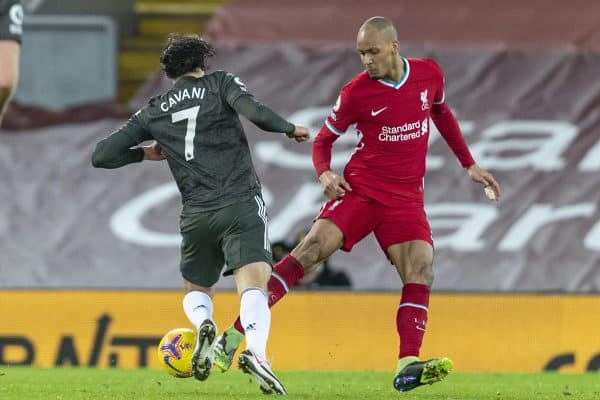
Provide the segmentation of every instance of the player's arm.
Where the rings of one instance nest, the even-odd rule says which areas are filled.
[[[336,102],[331,113],[326,119],[324,124],[317,135],[312,146],[312,157],[313,165],[323,189],[324,194],[331,199],[337,199],[343,196],[347,191],[351,191],[352,189],[348,182],[342,177],[331,170],[332,145],[344,133],[350,125],[356,122],[354,116],[355,114],[350,102],[347,88],[344,88],[341,93]]]
[[[330,165],[331,161],[332,149],[333,143],[340,137],[331,132],[327,126],[323,125],[316,137],[313,143],[312,150],[312,159],[315,170],[320,181],[325,195],[331,199],[337,199],[341,197],[348,191],[352,190],[348,182],[341,176],[332,171]]]
[[[290,138],[294,139],[298,142],[307,141],[310,137],[308,130],[304,127],[300,126],[295,126],[274,112],[268,107],[258,102],[240,79],[240,78],[230,73],[224,73],[221,77],[221,91],[223,100],[238,113],[244,116],[261,129],[271,132],[285,133]]]
[[[440,133],[459,161],[462,167],[467,169],[468,174],[473,181],[484,184],[486,196],[492,200],[499,200],[501,193],[500,186],[491,173],[478,166],[473,158],[462,134],[457,120],[451,110],[445,103],[439,104],[435,104],[432,108],[432,119]]]
[[[499,200],[501,194],[501,190],[499,185],[491,173],[478,166],[473,158],[462,134],[457,120],[451,110],[445,103],[439,104],[434,104],[431,115],[432,119],[442,136],[457,158],[462,167],[467,169],[468,174],[473,181],[483,184],[485,188],[485,192],[488,198],[492,200]]]
[[[140,162],[145,159],[154,160],[161,160],[165,158],[159,146],[156,142],[144,147],[134,147],[145,141],[153,139],[139,120],[136,114],[123,126],[106,138],[98,142],[91,158],[93,166],[97,168],[104,168],[109,169],[118,168],[131,163]]]
[[[270,132],[278,132],[285,133],[289,138],[293,138],[298,142],[302,142],[308,140],[310,136],[307,128],[301,126],[297,126],[289,122],[266,106],[255,100],[254,96],[248,95],[244,95],[238,97],[231,106],[237,113],[242,115],[263,130]]]
[[[442,71],[436,63],[431,61],[437,73],[439,82],[438,91],[435,93],[433,105],[431,111],[431,117],[439,132],[455,155],[462,167],[466,169],[471,179],[476,182],[483,184],[486,189],[484,193],[492,200],[498,200],[500,197],[500,187],[490,172],[478,166],[473,158],[464,138],[457,120],[449,106],[445,103],[444,82]],[[490,189],[494,193],[491,195]]]

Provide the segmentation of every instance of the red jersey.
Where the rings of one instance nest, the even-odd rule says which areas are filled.
[[[331,153],[331,143],[327,154],[327,144],[346,132],[350,125],[355,124],[360,140],[344,171],[345,178],[355,191],[390,205],[397,205],[400,197],[422,198],[427,146],[430,129],[429,122],[431,117],[442,134],[465,168],[474,163],[453,115],[444,103],[444,79],[442,71],[435,61],[428,59],[402,58],[405,72],[401,80],[396,82],[380,79],[371,79],[366,71],[358,75],[343,87],[337,101],[313,145],[313,159],[318,175],[329,168]]]

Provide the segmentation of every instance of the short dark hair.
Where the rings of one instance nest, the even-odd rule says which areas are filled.
[[[161,55],[160,60],[161,68],[169,78],[176,79],[185,74],[200,68],[205,71],[208,68],[207,59],[215,55],[215,50],[213,46],[204,40],[198,34],[185,34],[173,33],[168,36],[168,42]]]
[[[390,20],[384,17],[379,16],[375,16],[366,20],[361,26],[359,30],[363,30],[367,27],[375,28],[379,33],[384,32],[388,35],[388,39],[397,40],[397,33],[396,29],[393,24]]]

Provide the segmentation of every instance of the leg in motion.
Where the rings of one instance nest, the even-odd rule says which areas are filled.
[[[387,253],[404,283],[401,300],[397,312],[396,319],[397,329],[400,339],[399,359],[394,380],[394,387],[401,392],[408,391],[425,384],[431,384],[442,380],[452,368],[452,361],[447,358],[435,358],[424,362],[419,360],[419,354],[426,328],[429,308],[429,300],[430,288],[433,281],[432,263],[433,259],[433,248],[429,243],[421,240],[416,240],[390,246]]]
[[[287,395],[285,387],[273,372],[267,360],[266,351],[270,327],[271,316],[266,293],[266,288],[271,268],[266,262],[255,262],[235,270],[235,278],[240,296],[240,320],[245,330],[247,347],[239,356],[238,365],[243,372],[252,376],[257,382],[262,393]]]
[[[189,320],[197,329],[198,334],[196,345],[192,359],[192,371],[195,378],[201,381],[206,380],[209,376],[212,365],[212,347],[215,340],[217,330],[213,320],[213,305],[212,301],[213,289],[199,286],[185,280],[185,288],[187,292],[183,300],[183,305],[184,311]]]
[[[271,307],[287,294],[291,287],[304,276],[305,270],[309,271],[342,246],[343,235],[339,228],[328,219],[319,219],[315,223],[308,234],[291,253],[274,266],[272,273],[267,285],[268,301],[268,306]],[[225,330],[222,335],[218,337],[215,346],[215,355],[214,364],[224,372],[230,368],[235,354],[244,337],[244,326],[239,317],[234,324]]]

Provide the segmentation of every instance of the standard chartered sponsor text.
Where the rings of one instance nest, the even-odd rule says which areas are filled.
[[[407,122],[401,125],[395,126],[382,126],[380,134],[378,136],[379,141],[388,142],[396,142],[412,140],[422,137],[427,134],[427,129],[421,129],[421,121],[416,121],[412,122]]]

